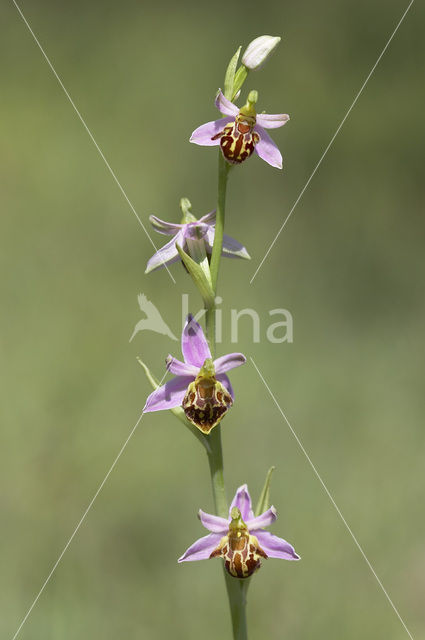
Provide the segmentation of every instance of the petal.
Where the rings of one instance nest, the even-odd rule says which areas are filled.
[[[236,240],[224,234],[223,237],[222,256],[229,258],[239,258],[250,259],[250,256],[244,246]],[[214,241],[215,230],[214,227],[210,227],[206,235],[208,244],[208,246],[212,248]]]
[[[241,353],[230,353],[232,354],[227,354],[216,359],[214,363],[216,374],[224,373],[224,372],[243,365],[246,361],[246,357]]]
[[[223,535],[228,532],[229,524],[228,520],[218,516],[206,513],[199,509],[199,517],[203,526],[210,531],[214,533],[220,533]]]
[[[222,113],[228,116],[233,116],[233,118],[238,115],[239,111],[238,107],[225,97],[220,89],[215,100],[215,104],[218,110]]]
[[[211,254],[214,241],[215,233],[215,228],[211,226],[208,231],[206,235],[207,245],[207,252],[209,251]],[[223,251],[222,254],[223,256]]]
[[[255,152],[264,160],[272,166],[277,168],[282,169],[282,157],[280,152],[278,148],[274,142],[267,133],[260,125],[256,125],[254,129],[258,132],[260,136],[260,140],[255,146]]]
[[[269,526],[276,521],[277,517],[277,513],[275,507],[271,506],[267,511],[257,517],[254,517],[252,520],[248,520],[246,523],[250,532],[259,529]]]
[[[148,260],[145,272],[146,274],[154,270],[164,267],[165,265],[169,265],[181,259],[175,246],[176,243],[179,239],[181,232],[180,232],[175,236],[166,244],[160,249]]]
[[[171,409],[181,405],[188,386],[193,380],[193,376],[178,376],[166,382],[163,386],[159,387],[148,396],[143,412],[145,413],[162,410]]]
[[[185,363],[201,368],[207,358],[211,358],[211,353],[206,339],[201,326],[194,320],[193,316],[188,315],[182,335],[182,351]]]
[[[156,231],[162,234],[167,235],[176,235],[183,226],[182,224],[175,224],[164,221],[154,215],[150,215],[149,220]]]
[[[220,144],[220,139],[212,140],[214,136],[221,132],[226,125],[234,120],[234,118],[229,117],[225,118],[221,118],[215,121],[212,121],[202,125],[195,130],[191,135],[190,142],[203,146],[215,146]]]
[[[258,125],[267,129],[271,129],[278,128],[282,126],[288,122],[290,118],[288,114],[257,114],[256,120]]]
[[[267,531],[262,530],[260,531],[255,531],[254,534],[257,538],[260,545],[265,552],[269,557],[290,560],[299,560],[300,558],[291,545],[285,540],[274,535]]]
[[[241,513],[242,519],[246,522],[253,519],[254,515],[252,509],[251,498],[246,483],[237,489],[237,490],[229,510],[229,516],[230,518],[230,513],[233,507],[237,507]]]
[[[220,374],[216,374],[216,380],[218,380],[227,390],[230,394],[233,400],[234,400],[234,392],[228,376],[224,373]]]
[[[183,555],[178,560],[178,562],[202,560],[208,559],[213,550],[218,546],[223,536],[217,533],[212,533],[199,539],[187,549]]]
[[[166,359],[166,366],[169,371],[173,374],[179,376],[189,376],[195,379],[199,371],[199,368],[189,364],[184,363],[175,358],[170,355],[168,355]]]
[[[203,223],[210,225],[215,225],[216,219],[216,210],[214,210],[209,213],[201,217],[198,222]]]
[[[224,233],[223,238],[222,255],[225,257],[250,259],[250,255],[248,253],[246,249],[241,243],[236,240],[225,234]]]

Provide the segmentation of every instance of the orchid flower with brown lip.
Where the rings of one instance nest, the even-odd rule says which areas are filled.
[[[143,413],[171,409],[182,406],[188,420],[204,433],[208,434],[219,423],[233,403],[234,395],[231,384],[226,372],[245,363],[246,359],[242,353],[233,353],[222,356],[213,360],[208,343],[206,339],[201,326],[189,315],[182,333],[182,350],[184,363],[169,355],[166,360],[167,369],[176,376],[154,391],[147,398]]]
[[[282,169],[282,156],[277,146],[264,129],[279,128],[288,122],[290,116],[286,114],[257,114],[255,108],[258,97],[257,91],[251,91],[245,106],[240,109],[223,95],[220,89],[215,102],[219,111],[226,117],[201,125],[192,134],[190,142],[203,146],[220,146],[224,157],[231,164],[239,164],[251,156],[254,151],[261,158],[274,167]]]
[[[260,568],[261,559],[274,558],[299,561],[300,557],[289,543],[265,530],[264,527],[270,526],[277,518],[276,509],[272,506],[259,516],[254,517],[251,498],[246,484],[238,488],[230,506],[228,519],[199,511],[199,517],[202,524],[210,533],[199,539],[187,549],[185,553],[179,558],[178,562],[191,561],[222,557],[227,571],[231,576],[238,578],[247,578]]]

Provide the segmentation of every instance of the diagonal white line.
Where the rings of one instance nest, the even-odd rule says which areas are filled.
[[[250,284],[252,284],[263,264],[267,258],[299,202],[330,148],[363,91],[388,47],[402,23],[414,1],[415,0],[411,0],[407,8],[403,14],[376,61],[354,99],[351,105],[340,123],[310,176],[294,203],[288,214],[257,268],[250,281]]]
[[[143,416],[143,412],[142,412],[116,457],[111,466],[87,507],[69,539],[52,568],[46,579],[19,626],[12,639],[15,640],[39,599],[67,550],[81,526],[94,503],[117,463],[138,426]]]
[[[82,124],[105,164],[116,184],[145,233],[156,252],[158,251],[156,246],[126,193],[98,144],[93,135],[60,78],[53,65],[40,43],[20,8],[15,0],[12,1],[29,31],[58,82]],[[175,280],[164,261],[163,263],[172,281],[176,284]]]
[[[370,570],[374,576],[387,599],[411,640],[413,640],[413,637],[408,629],[399,612],[395,606],[365,553],[343,515],[326,485],[299,438],[290,423],[270,388],[252,357],[250,359],[259,376],[284,420],[289,428],[296,441],[310,465],[313,471],[338,514]]]

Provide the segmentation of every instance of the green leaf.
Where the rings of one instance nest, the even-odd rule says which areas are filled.
[[[270,488],[271,476],[274,470],[275,470],[275,466],[273,466],[268,470],[264,486],[261,493],[255,512],[256,517],[261,514],[265,511],[271,506],[270,501]]]
[[[224,85],[224,96],[230,100],[234,94],[234,82],[236,69],[241,49],[241,45],[231,59],[227,68],[225,76]]]
[[[191,276],[204,301],[206,308],[213,308],[215,300],[214,292],[212,286],[209,266],[207,258],[204,259],[200,265],[194,260],[176,243],[176,248],[183,262]]]
[[[232,94],[230,99],[233,101],[235,99],[236,95],[243,85],[248,75],[249,71],[246,67],[242,64],[237,71],[234,80],[233,89]]]
[[[207,438],[193,425],[188,421],[182,408],[183,407],[176,407],[170,410],[193,434],[201,443],[209,453],[211,450],[211,448]],[[153,389],[157,389],[160,385],[160,383],[156,377],[152,373],[148,367],[141,359],[142,358],[137,357],[137,360],[144,370],[146,376]]]

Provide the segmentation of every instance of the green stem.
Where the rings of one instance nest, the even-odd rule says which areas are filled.
[[[224,482],[223,461],[221,437],[221,425],[217,425],[209,435],[210,452],[207,453],[209,462],[212,487],[215,509],[217,515],[227,519],[228,515],[228,507]]]
[[[225,218],[225,208],[227,181],[230,166],[225,160],[221,152],[219,152],[218,175],[218,197],[216,213],[216,217],[215,234],[210,266],[213,291],[216,293],[219,268],[222,249]]]
[[[215,317],[216,311],[215,304],[211,307],[205,307],[206,315],[206,330],[207,338],[213,358],[215,354]],[[214,297],[215,295],[215,289],[214,291]]]
[[[223,462],[221,435],[221,426],[219,423],[212,431],[208,437],[208,442],[210,446],[210,451],[208,452],[208,457],[214,502],[216,513],[222,517],[228,518],[228,507],[226,495],[224,479]],[[212,356],[215,357],[215,305],[211,308],[206,308],[206,324],[207,336]],[[214,295],[216,290],[214,287]]]
[[[246,613],[246,594],[250,578],[242,580],[231,577],[224,569],[226,585],[231,613],[233,633],[234,640],[247,640],[248,636],[247,632]]]
[[[227,182],[230,166],[224,159],[220,151],[218,170],[218,198],[216,214],[215,234],[210,267],[213,293],[215,298],[217,291],[217,283],[222,250],[225,216],[225,209]],[[214,503],[217,515],[228,519],[228,506],[224,482],[223,459],[221,437],[221,425],[217,425],[209,436],[209,442],[211,449],[208,455]],[[246,594],[249,580],[240,580],[232,577],[224,570],[226,586],[229,602],[234,640],[247,640],[246,609]],[[213,358],[215,353],[215,314],[216,310],[215,305],[206,309],[206,327],[207,337]]]

